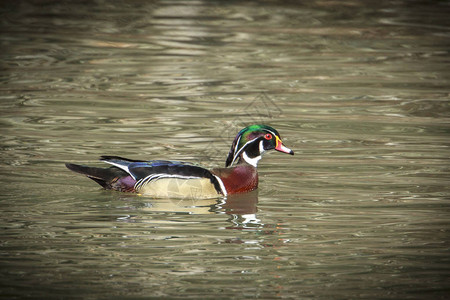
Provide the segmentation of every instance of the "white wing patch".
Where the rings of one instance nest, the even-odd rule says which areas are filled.
[[[106,163],[114,166],[125,171],[126,172],[136,180],[136,177],[132,174],[131,173],[128,167],[128,166],[117,163],[111,162],[112,161],[103,160],[105,161],[102,161]]]

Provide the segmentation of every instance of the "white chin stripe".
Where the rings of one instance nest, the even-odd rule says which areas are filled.
[[[243,155],[244,160],[249,164],[255,167],[256,169],[257,165],[257,164],[262,157],[261,155],[254,158],[247,157],[249,156],[244,152]]]
[[[265,151],[263,144],[263,143],[262,139],[259,144],[259,148],[260,156],[262,156]]]

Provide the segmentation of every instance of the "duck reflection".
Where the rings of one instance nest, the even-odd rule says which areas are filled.
[[[228,196],[223,202],[215,205],[215,213],[222,213],[226,214],[230,216],[229,220],[233,225],[233,226],[225,228],[230,229],[238,229],[253,228],[258,227],[262,225],[261,220],[257,218],[258,191],[256,190],[249,193],[241,194],[237,194]]]
[[[247,193],[230,195],[225,198],[217,199],[158,199],[142,197],[128,195],[119,197],[121,201],[126,201],[126,205],[120,208],[133,211],[157,212],[181,214],[193,214],[197,215],[216,214],[224,214],[230,216],[228,220],[232,225],[224,228],[229,229],[237,229],[254,228],[262,225],[260,220],[257,216],[258,190]],[[121,221],[130,220],[135,220],[140,217],[133,217],[129,216],[125,218],[120,218]],[[140,201],[134,201],[138,199]]]

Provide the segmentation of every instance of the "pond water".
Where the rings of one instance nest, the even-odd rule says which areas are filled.
[[[1,182],[0,296],[5,299],[34,298],[136,299],[140,298],[289,299],[307,298],[324,299],[373,298],[382,299],[443,299],[448,297],[450,268],[449,175],[450,139],[449,89],[450,3],[446,1],[278,1],[35,1],[1,2],[0,68]],[[92,181],[66,169],[64,161],[101,166],[99,155],[117,155],[137,159],[169,159],[194,162],[209,167],[223,166],[233,138],[242,127],[255,123],[264,123],[275,127],[296,156],[268,153],[259,164],[260,188],[255,192],[219,200],[157,199],[103,190]]]

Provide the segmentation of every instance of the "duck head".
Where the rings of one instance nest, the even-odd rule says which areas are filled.
[[[279,133],[272,127],[265,125],[251,125],[241,130],[234,140],[226,161],[226,167],[233,165],[236,161],[240,162],[242,160],[255,167],[257,167],[258,162],[266,151],[274,149],[281,152],[293,155],[294,153],[292,150],[283,145]]]

